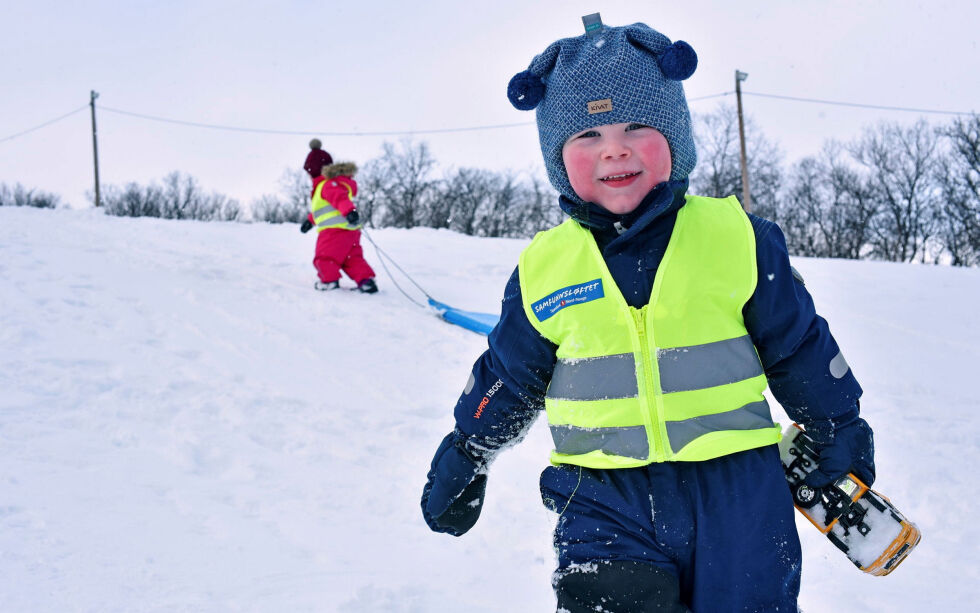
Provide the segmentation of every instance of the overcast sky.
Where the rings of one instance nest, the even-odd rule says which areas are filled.
[[[699,54],[699,69],[685,84],[689,99],[732,91],[735,68],[750,74],[743,91],[865,104],[956,111],[980,111],[980,2],[963,0],[798,1],[794,0],[638,2],[495,0],[491,2],[335,2],[301,0],[251,1],[3,1],[0,10],[0,181],[55,192],[74,207],[87,206],[93,180],[89,90],[97,91],[100,172],[103,185],[155,181],[174,170],[190,173],[204,186],[247,202],[263,194],[276,192],[283,170],[302,166],[310,137],[319,136],[335,158],[364,162],[378,154],[383,140],[398,141],[402,136],[327,136],[327,132],[401,132],[533,122],[533,114],[514,110],[505,97],[507,81],[555,39],[583,32],[580,16],[598,11],[608,26],[643,21],[675,40],[687,40]],[[827,138],[850,139],[878,120],[949,122],[953,117],[804,103],[745,95],[744,108],[768,139],[781,145],[788,162],[816,152]],[[427,141],[441,167],[460,166],[523,170],[541,167],[535,127],[529,126],[414,136]],[[109,109],[182,121],[301,133],[292,135],[219,130],[164,123],[121,114]],[[730,96],[691,103],[693,112],[709,112]],[[84,106],[85,110],[17,138],[7,138]]]

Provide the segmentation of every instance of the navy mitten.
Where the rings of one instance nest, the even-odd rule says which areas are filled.
[[[461,432],[455,430],[445,437],[434,455],[423,491],[421,502],[423,516],[430,529],[436,532],[448,533],[454,536],[461,536],[474,526],[481,512],[486,486],[486,475],[483,471],[488,461],[466,446],[467,439]]]
[[[300,231],[304,234],[313,228],[313,222],[307,218],[302,223],[300,227]]]
[[[870,488],[875,478],[873,433],[866,421],[859,417],[857,409],[841,418],[822,420],[805,425],[805,431],[817,443],[819,450],[818,467],[805,478],[806,485],[816,488],[827,486],[844,474],[853,473]]]
[[[349,224],[353,225],[357,225],[359,222],[359,213],[357,210],[353,210],[347,214],[345,218]]]

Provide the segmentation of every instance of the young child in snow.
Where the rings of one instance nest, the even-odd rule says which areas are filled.
[[[320,279],[314,284],[317,290],[338,289],[341,270],[354,280],[359,290],[365,293],[376,293],[378,289],[374,280],[375,273],[364,258],[360,242],[359,214],[351,200],[357,195],[357,184],[353,178],[357,170],[356,165],[350,161],[322,166],[322,174],[314,179],[311,203],[311,213],[301,227],[303,234],[316,225],[318,233],[315,255],[313,262]]]
[[[322,149],[322,142],[318,139],[314,138],[309,142],[310,151],[304,163],[304,169],[315,183],[316,178],[321,176],[321,169],[325,166],[332,164],[333,162],[332,156],[326,151]]]
[[[698,60],[692,48],[639,23],[556,41],[509,82],[508,98],[520,110],[534,109],[547,173],[570,220],[537,236],[524,251],[503,295],[502,314],[455,407],[456,426],[436,451],[422,496],[423,517],[432,530],[461,536],[477,522],[483,501],[489,464],[501,449],[520,440],[544,407],[555,447],[539,481],[543,503],[558,515],[553,541],[559,562],[553,580],[559,610],[569,612],[796,611],[802,561],[791,497],[775,445],[781,437],[763,393],[767,385],[792,419],[802,424],[822,445],[819,467],[810,477],[810,485],[821,486],[851,470],[868,484],[874,480],[872,431],[859,414],[860,388],[798,274],[791,268],[783,235],[774,223],[746,214],[733,196],[717,200],[685,193],[696,159],[689,114],[681,82],[694,72]]]

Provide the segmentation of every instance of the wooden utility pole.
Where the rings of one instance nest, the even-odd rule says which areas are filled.
[[[740,144],[740,155],[741,171],[743,194],[743,207],[746,212],[751,212],[752,209],[747,164],[746,148],[743,117],[741,91],[740,83],[748,78],[748,74],[737,70],[735,72],[735,81]]]
[[[97,138],[95,107],[95,101],[98,97],[98,93],[93,90],[90,93],[90,101],[92,125],[93,145],[94,169],[94,175],[95,185],[94,189],[95,197],[95,207],[101,207],[100,188],[98,161]]]

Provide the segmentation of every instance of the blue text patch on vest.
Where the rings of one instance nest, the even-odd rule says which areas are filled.
[[[532,308],[539,321],[544,321],[566,307],[584,303],[605,297],[601,279],[596,279],[584,283],[563,288],[532,304]]]

